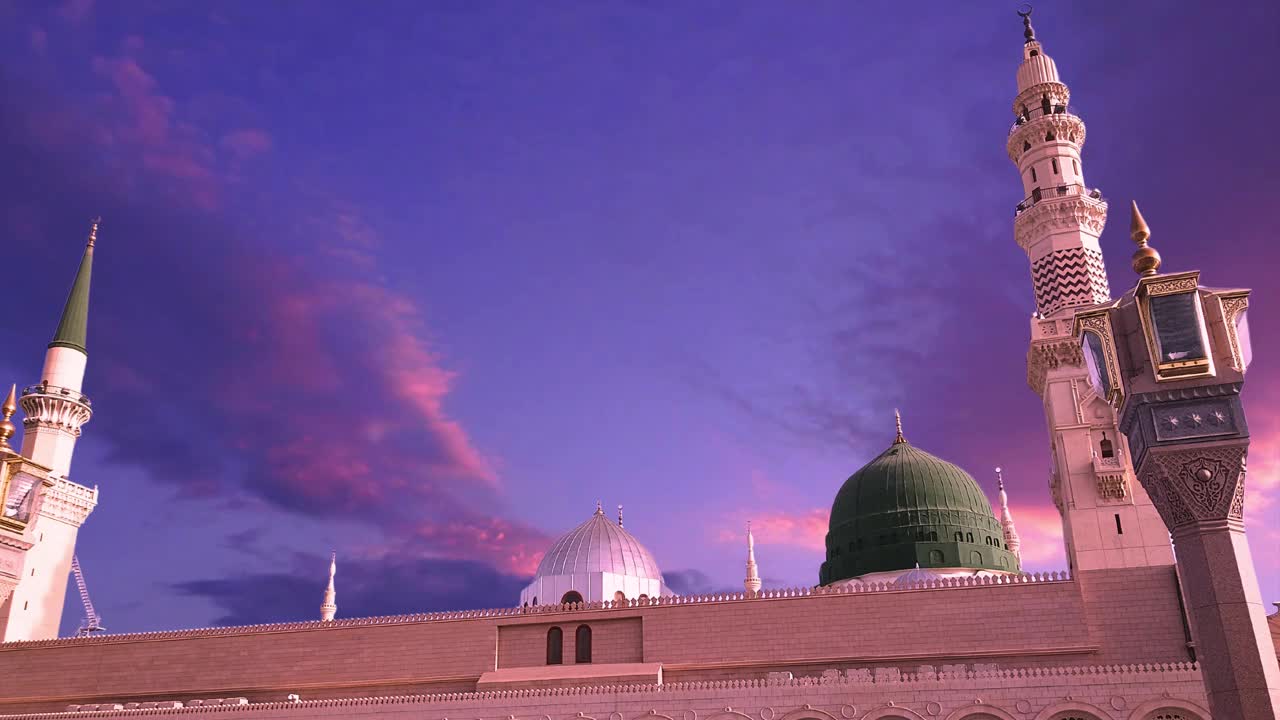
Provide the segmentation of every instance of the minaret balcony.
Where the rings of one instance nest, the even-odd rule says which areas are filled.
[[[20,401],[25,415],[23,422],[24,428],[39,425],[51,425],[60,428],[79,436],[80,428],[92,415],[91,400],[81,392],[68,388],[42,383],[38,385],[23,388]]]
[[[1025,112],[1019,113],[1015,121],[1010,128],[1009,134],[1012,134],[1020,128],[1035,119],[1041,117],[1066,114],[1077,115],[1076,108],[1063,104],[1052,104],[1034,107]]]
[[[1015,218],[1041,203],[1062,198],[1075,197],[1086,197],[1103,203],[1107,202],[1098,188],[1089,188],[1079,184],[1068,184],[1042,188],[1037,188],[1026,198],[1015,207]]]

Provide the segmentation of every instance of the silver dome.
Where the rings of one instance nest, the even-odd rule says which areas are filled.
[[[552,545],[541,561],[535,574],[540,577],[602,572],[657,580],[661,581],[661,573],[653,556],[625,529],[605,516],[598,507],[593,516],[563,536]]]

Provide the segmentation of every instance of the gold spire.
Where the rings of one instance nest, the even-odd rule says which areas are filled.
[[[87,246],[91,248],[95,246],[96,238],[96,234],[101,221],[101,216],[94,218],[91,222],[91,227],[88,238]]]
[[[601,500],[597,500],[597,507],[595,513],[597,515],[603,515],[602,504]]]
[[[895,410],[896,432],[896,437],[893,444],[898,444],[907,442],[903,434],[902,421],[900,413],[896,408]]]
[[[0,405],[0,450],[10,450],[8,443],[9,439],[15,434],[16,428],[10,419],[17,409],[16,398],[16,385],[12,385],[10,390],[2,405]]]
[[[1150,230],[1135,201],[1132,201],[1130,231],[1131,238],[1138,247],[1132,257],[1132,266],[1135,272],[1143,276],[1156,275],[1161,264],[1161,257],[1155,249],[1148,246],[1148,240],[1150,236]]]

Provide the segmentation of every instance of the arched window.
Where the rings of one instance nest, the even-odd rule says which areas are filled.
[[[1078,177],[1080,173],[1078,161],[1075,159],[1073,159],[1073,166],[1075,173]]]
[[[560,665],[563,661],[563,633],[560,627],[557,626],[549,628],[547,636],[546,665]]]
[[[570,591],[565,593],[561,600],[561,604],[578,603],[582,603],[583,599],[582,595],[576,591]]]
[[[938,542],[938,533],[935,531],[930,531],[928,535],[929,535],[928,539],[932,542]]]
[[[944,556],[941,550],[930,550],[929,559],[930,564],[935,566],[940,565],[944,562]]]
[[[1060,170],[1059,169],[1059,165],[1057,159],[1052,159],[1051,163],[1052,163],[1053,174],[1059,174]]]
[[[590,627],[584,624],[578,627],[575,634],[575,663],[580,664],[592,663],[592,632]]]
[[[974,567],[981,567],[983,562],[981,553],[977,551],[973,551],[971,554],[971,561]]]
[[[955,542],[963,542],[963,533],[959,532],[955,532]]]
[[[538,605],[538,600],[537,596],[534,596],[532,603],[533,607]]]
[[[1036,171],[1034,167],[1030,168],[1032,182],[1038,182],[1038,179]]]
[[[972,533],[966,533],[966,541],[970,543],[974,543],[974,537]]]
[[[1108,439],[1105,433],[1104,433],[1099,445],[1101,457],[1106,458],[1110,458],[1114,457],[1114,447],[1112,441]]]

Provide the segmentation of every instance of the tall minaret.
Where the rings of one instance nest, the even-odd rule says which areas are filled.
[[[40,383],[22,390],[20,402],[25,415],[21,454],[34,464],[48,469],[31,520],[23,527],[24,539],[32,545],[24,553],[20,579],[6,603],[0,606],[0,641],[47,639],[57,637],[78,530],[98,501],[98,490],[68,480],[74,446],[83,426],[91,417],[90,399],[81,392],[87,358],[86,341],[91,268],[99,222],[93,221],[84,253],[52,341],[48,346]]]
[[[1009,156],[1019,169],[1025,199],[1015,207],[1015,239],[1029,257],[1036,305],[1028,354],[1028,383],[1042,399],[1051,441],[1051,494],[1063,518],[1067,556],[1073,570],[1173,564],[1172,547],[1162,522],[1141,486],[1135,482],[1131,461],[1124,455],[1114,410],[1091,388],[1081,351],[1071,335],[1075,310],[1111,299],[1099,238],[1105,225],[1107,204],[1099,191],[1085,186],[1081,149],[1085,139],[1085,124],[1069,104],[1070,92],[1032,29],[1029,11],[1021,14],[1024,26],[1023,60],[1017,71],[1017,94],[1012,108],[1015,119],[1006,143]]]
[[[337,609],[336,602],[335,577],[336,573],[336,552],[334,552],[331,557],[328,582],[321,607],[321,621],[331,621],[335,619]]]
[[[996,468],[1002,525],[1006,548],[1020,559],[1020,538],[1016,530],[1011,512],[1008,505],[1008,497],[1003,483],[1001,467]]]
[[[747,597],[753,598],[757,596],[762,586],[762,582],[758,574],[758,569],[754,553],[754,538],[751,529],[750,521],[747,522],[747,549],[746,576],[744,581],[744,585]]]

